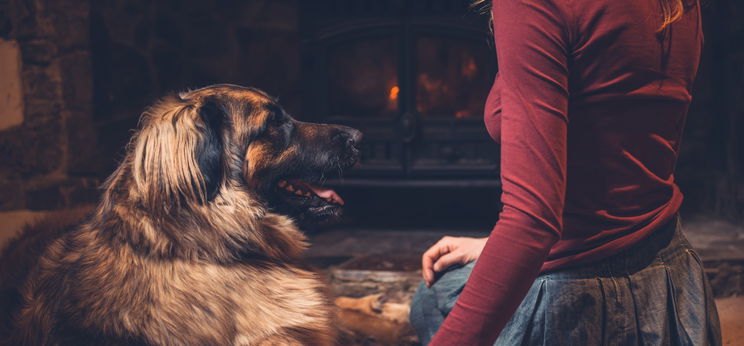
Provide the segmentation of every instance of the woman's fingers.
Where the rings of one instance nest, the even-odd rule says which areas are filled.
[[[428,287],[430,287],[434,280],[434,263],[441,257],[446,254],[450,251],[450,247],[447,242],[448,242],[449,237],[444,237],[439,241],[427,250],[422,256],[422,276]]]
[[[457,264],[464,264],[463,261],[464,256],[462,252],[458,251],[454,251],[441,256],[433,265],[433,271],[436,272],[444,271],[451,266]]]
[[[424,253],[422,257],[422,276],[429,288],[433,283],[435,278],[435,273],[443,271],[455,264],[465,264],[477,260],[488,238],[452,237],[447,236],[441,239]]]
[[[427,285],[427,287],[430,286],[433,279],[433,271],[432,269],[433,265],[433,261],[429,255],[428,257],[425,253],[422,257],[422,276]]]

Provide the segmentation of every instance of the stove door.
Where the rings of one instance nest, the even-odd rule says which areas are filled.
[[[495,72],[494,51],[481,36],[472,37],[458,36],[449,31],[439,32],[434,28],[423,27],[419,29],[411,45],[414,50],[412,60],[413,89],[415,97],[413,106],[415,110],[418,135],[411,141],[410,174],[417,176],[493,176],[497,174],[499,149],[487,134],[483,121],[484,106]]]
[[[433,17],[404,17],[352,20],[329,26],[307,39],[304,46],[305,100],[313,117],[309,120],[337,123],[355,127],[364,132],[360,164],[348,175],[360,178],[431,178],[460,179],[468,177],[498,179],[498,146],[489,138],[482,120],[485,101],[496,71],[495,53],[489,43],[489,34],[479,25],[477,30],[472,23],[464,24],[458,20],[446,21]]]

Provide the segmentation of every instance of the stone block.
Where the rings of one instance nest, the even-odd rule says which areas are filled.
[[[97,187],[97,180],[72,178],[68,179],[50,182],[34,187],[27,189],[26,194],[26,205],[28,209],[35,210],[50,210],[68,208],[81,205],[96,203],[99,195]]]
[[[124,153],[124,148],[131,138],[132,130],[137,127],[138,117],[134,116],[121,119],[104,123],[97,126],[98,136],[98,142],[97,147],[100,149],[102,166],[100,172],[106,176],[112,173],[119,162],[123,157]]]
[[[139,20],[138,24],[134,27],[134,40],[135,46],[141,49],[146,49],[150,43],[151,33],[151,28],[146,18],[144,18]]]
[[[74,15],[82,17],[87,15],[89,11],[90,7],[90,0],[67,0],[63,1],[55,0],[43,0],[42,2],[45,10],[48,12],[53,13],[53,15],[66,14]]]
[[[89,176],[94,176],[100,173],[103,166],[102,160],[103,154],[97,144],[97,131],[90,119],[89,114],[80,112],[63,112],[66,121],[68,148],[66,165],[68,174],[78,176],[82,175]]]
[[[285,31],[296,31],[298,26],[298,7],[296,1],[293,0],[267,1],[264,11],[256,22],[256,25],[264,28],[268,28]]]
[[[64,55],[59,60],[62,93],[65,109],[72,110],[79,110],[88,111],[92,109],[93,87],[90,53],[86,52],[77,52]]]
[[[12,210],[14,211],[0,212],[0,248],[3,248],[7,242],[18,234],[23,228],[27,224],[33,223],[47,215],[47,212],[24,210]]]
[[[38,38],[54,38],[54,27],[52,21],[46,17],[40,16],[36,13],[31,13],[28,15],[20,18],[14,28],[13,32],[13,36],[22,40]]]
[[[216,2],[216,10],[220,17],[222,19],[256,28],[274,29],[280,31],[296,31],[298,26],[298,7],[297,0],[275,0],[262,2],[256,1],[229,0]]]
[[[29,188],[26,192],[27,209],[36,210],[47,210],[60,209],[64,208],[66,204],[65,197],[62,191],[60,183],[52,183],[52,184]]]
[[[63,153],[61,137],[61,127],[59,121],[52,121],[42,126],[28,128],[24,127],[15,131],[5,132],[0,132],[0,169],[6,179],[25,179],[48,174],[59,168],[62,162]]]
[[[153,48],[151,54],[151,59],[155,66],[161,67],[155,71],[162,89],[171,90],[177,89],[181,87],[185,84],[184,78],[185,74],[184,67],[185,64],[184,57],[177,49],[170,45],[159,42]]]
[[[10,37],[12,31],[13,23],[13,18],[17,15],[16,11],[12,8],[10,1],[4,1],[0,3],[0,37],[6,38]]]
[[[9,210],[20,209],[24,208],[25,204],[25,198],[22,187],[22,184],[16,181],[0,184],[0,210]]]
[[[153,22],[154,32],[154,36],[160,40],[174,46],[182,46],[184,34],[182,31],[178,20],[171,11],[164,10],[160,10],[155,14],[155,18]]]
[[[24,66],[21,76],[23,84],[24,93],[26,98],[36,98],[52,100],[58,99],[60,95],[59,80],[59,75],[55,68],[51,66]]]
[[[42,126],[51,121],[57,121],[60,116],[60,111],[62,108],[61,102],[58,100],[29,97],[25,97],[25,112],[24,127],[33,127]]]
[[[300,43],[298,35],[293,33],[279,32],[261,29],[254,29],[247,27],[240,27],[235,29],[239,44],[239,55],[250,60],[252,64],[244,64],[232,67],[240,78],[247,81],[284,99],[290,99],[291,93],[299,86],[300,66]]]
[[[109,84],[110,91],[109,101],[121,108],[127,106],[141,110],[152,101],[153,96],[151,92],[154,84],[151,77],[151,70],[146,56],[135,49],[124,45],[114,44],[111,50],[111,60],[108,71],[97,70],[96,73],[103,73],[104,76],[108,75],[109,79],[105,82]]]
[[[47,39],[35,39],[21,44],[23,64],[32,64],[45,65],[49,64],[57,53],[57,46]]]
[[[226,52],[230,52],[232,41],[223,38],[229,37],[228,28],[211,18],[189,18],[188,27],[193,28],[200,28],[197,30],[191,30],[188,34],[188,38],[185,42],[185,48],[189,56],[200,58],[224,57]]]
[[[100,18],[91,17],[92,21],[100,21],[108,35],[119,43],[135,45],[135,29],[132,24],[137,22],[139,18],[144,17],[148,10],[146,5],[141,7],[129,2],[130,3],[110,4],[96,4],[94,16],[100,16]],[[133,12],[124,8],[133,6],[137,8]],[[98,33],[91,32],[95,35]]]
[[[67,12],[59,12],[53,14],[53,22],[57,38],[57,44],[61,49],[87,48],[90,42],[88,13],[77,15]]]
[[[16,41],[0,39],[0,77],[0,111],[0,130],[2,130],[19,125],[24,122],[23,98],[23,94],[21,78],[21,65],[20,50]]]
[[[99,189],[100,181],[86,178],[86,179],[77,180],[74,184],[67,185],[63,190],[64,195],[65,193],[67,206],[67,208],[97,203],[100,197],[100,193]]]

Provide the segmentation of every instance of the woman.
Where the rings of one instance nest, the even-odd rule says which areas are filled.
[[[487,101],[485,119],[490,134],[501,146],[502,213],[488,239],[445,237],[426,252],[422,258],[424,281],[412,303],[411,321],[425,344],[438,345],[545,345],[697,345],[720,344],[720,330],[715,306],[699,259],[681,234],[677,213],[683,198],[674,181],[674,166],[703,42],[698,0],[518,0],[492,0],[493,32],[500,71]]]

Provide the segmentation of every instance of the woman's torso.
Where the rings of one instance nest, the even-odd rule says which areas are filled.
[[[631,246],[671,219],[682,203],[682,195],[674,181],[674,170],[692,88],[699,62],[703,39],[698,4],[693,2],[680,20],[658,34],[660,10],[657,0],[627,0],[621,1],[567,0],[565,6],[566,15],[574,25],[566,29],[571,44],[569,58],[569,87],[567,175],[562,237],[553,247],[542,271],[579,264],[613,255]],[[486,105],[485,120],[490,134],[496,141],[500,140],[501,87],[497,76]]]

